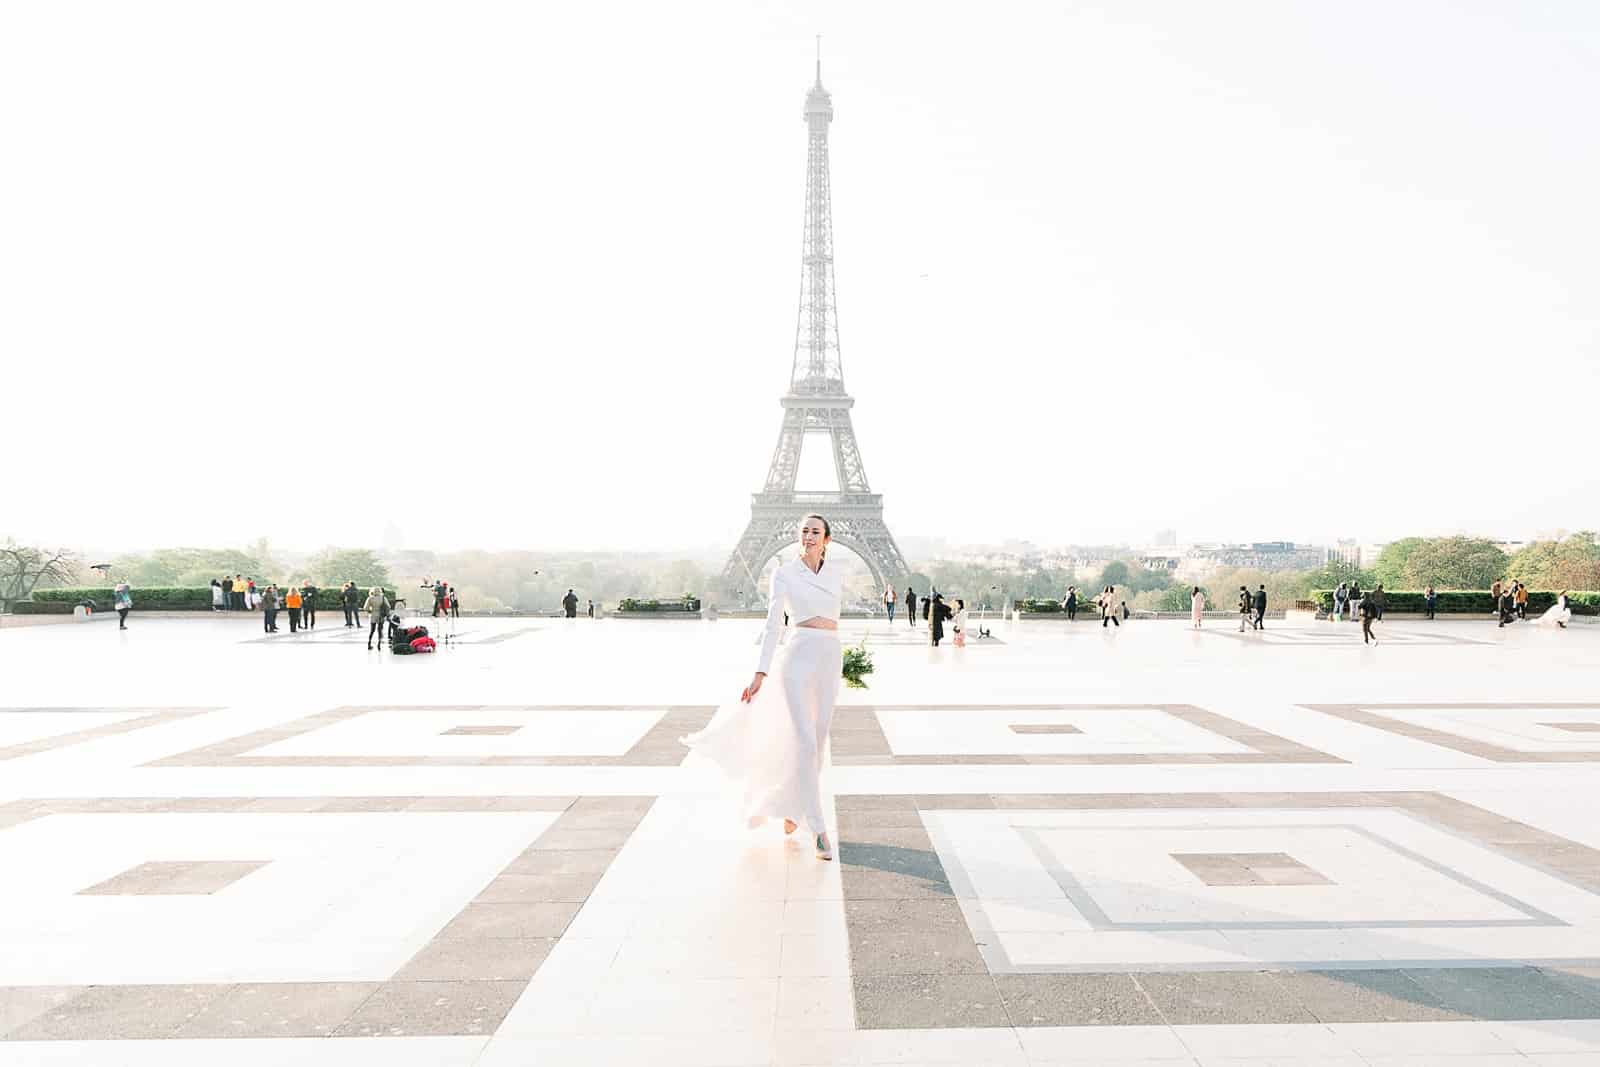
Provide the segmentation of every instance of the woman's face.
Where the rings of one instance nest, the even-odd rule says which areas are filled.
[[[814,555],[828,544],[830,539],[826,533],[822,521],[815,517],[808,517],[801,521],[798,531],[798,539],[804,553],[808,555]]]

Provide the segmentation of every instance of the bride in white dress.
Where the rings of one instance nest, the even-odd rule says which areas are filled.
[[[1569,604],[1567,591],[1563,590],[1559,595],[1554,605],[1543,614],[1537,622],[1541,625],[1553,625],[1564,629],[1572,614]]]
[[[820,781],[824,750],[842,676],[842,652],[837,632],[842,600],[842,572],[824,564],[831,531],[826,518],[810,514],[801,520],[798,535],[801,557],[777,567],[772,576],[767,619],[756,672],[736,703],[722,707],[704,730],[683,740],[694,752],[707,757],[743,787],[743,808],[752,828],[771,816],[784,818],[785,833],[793,833],[802,823],[813,837],[819,859],[833,859],[821,800]],[[796,621],[774,669],[773,664],[785,613]]]

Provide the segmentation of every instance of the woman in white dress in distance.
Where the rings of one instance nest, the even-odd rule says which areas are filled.
[[[1541,625],[1554,625],[1560,628],[1565,629],[1572,616],[1567,591],[1563,590],[1559,595],[1555,603],[1542,615],[1538,621]]]
[[[761,652],[754,676],[737,703],[722,708],[704,730],[683,740],[693,751],[714,761],[727,775],[743,785],[744,812],[753,828],[769,817],[782,817],[786,835],[805,825],[821,860],[833,859],[822,806],[820,784],[823,755],[842,676],[842,653],[837,632],[842,603],[842,572],[824,564],[831,531],[826,518],[810,514],[801,520],[798,532],[800,558],[778,566],[773,573]],[[773,666],[785,614],[794,621],[789,639]]]

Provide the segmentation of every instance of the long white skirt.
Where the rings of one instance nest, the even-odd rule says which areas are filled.
[[[777,817],[794,819],[814,834],[827,832],[820,793],[820,777],[828,733],[841,682],[842,650],[836,631],[793,626],[772,670],[756,697],[747,704],[738,700],[720,707],[705,729],[682,740],[696,753],[710,759],[742,789],[742,813],[749,818]]]
[[[1536,620],[1542,625],[1551,625],[1564,624],[1570,621],[1572,614],[1571,609],[1557,604],[1552,606]]]

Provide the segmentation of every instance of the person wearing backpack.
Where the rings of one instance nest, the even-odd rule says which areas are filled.
[[[383,589],[377,585],[370,590],[364,606],[371,619],[368,641],[368,651],[372,650],[373,635],[377,635],[379,651],[381,651],[384,638],[384,625],[391,605]]]

